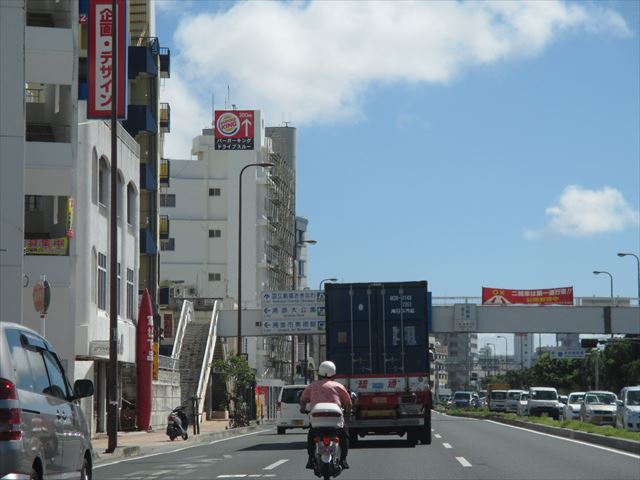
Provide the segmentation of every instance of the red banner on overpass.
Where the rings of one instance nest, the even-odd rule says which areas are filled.
[[[527,290],[513,290],[482,287],[482,304],[491,305],[520,304],[535,305],[535,304],[546,305],[573,305],[573,287],[566,287],[549,289]]]

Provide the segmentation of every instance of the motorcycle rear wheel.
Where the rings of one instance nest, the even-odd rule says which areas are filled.
[[[331,466],[327,463],[323,463],[322,468],[323,480],[331,480],[330,467]]]

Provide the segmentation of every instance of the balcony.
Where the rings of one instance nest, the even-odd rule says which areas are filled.
[[[160,161],[160,187],[170,187],[170,161],[163,157]]]
[[[128,51],[128,79],[136,79],[139,75],[151,77],[155,77],[158,75],[157,58],[159,51],[159,45],[157,37],[148,37],[143,39],[142,45],[136,46],[129,46]]]
[[[169,48],[165,47],[160,47],[160,72],[161,78],[170,78],[170,52]]]
[[[171,111],[169,103],[160,103],[160,129],[162,133],[170,133],[170,121],[171,117],[170,115]]]
[[[142,254],[153,255],[157,254],[157,247],[155,239],[152,231],[148,228],[141,228],[140,231],[140,253]]]
[[[157,191],[158,187],[157,179],[155,173],[148,163],[140,163],[140,189],[146,191],[153,192]]]
[[[123,121],[122,124],[129,134],[134,138],[138,133],[153,134],[157,134],[158,130],[157,127],[157,123],[151,110],[147,105],[128,105],[128,113],[127,120]]]
[[[160,215],[160,224],[159,235],[161,240],[165,240],[169,239],[170,231],[170,223],[169,216],[167,215]]]

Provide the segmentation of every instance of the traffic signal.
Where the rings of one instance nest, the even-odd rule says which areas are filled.
[[[598,344],[598,339],[581,339],[581,347],[587,349],[596,348]]]

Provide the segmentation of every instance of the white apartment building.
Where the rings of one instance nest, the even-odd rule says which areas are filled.
[[[536,357],[536,347],[535,342],[536,338],[536,334],[528,333],[516,333],[514,336],[514,357],[515,367],[521,369],[526,369],[531,368]]]
[[[242,308],[260,308],[261,291],[290,290],[292,285],[295,226],[295,129],[290,127],[265,127],[260,111],[254,111],[254,150],[215,150],[214,130],[206,129],[192,141],[192,153],[198,160],[169,160],[169,185],[161,190],[161,221],[165,221],[167,234],[161,241],[161,281],[179,298],[222,299],[225,308],[237,308],[238,288],[238,264],[239,182],[242,169],[250,164],[271,162],[276,165],[270,169],[254,166],[246,168],[242,176],[241,218],[242,222],[241,250],[242,254]],[[282,344],[285,339],[245,338],[242,351],[247,352],[249,363],[260,377],[279,377],[291,369],[290,346]]]
[[[110,125],[103,120],[86,120],[86,102],[80,99],[78,60],[84,40],[78,21],[79,4],[77,0],[31,2],[17,1],[0,2],[2,42],[1,86],[2,152],[1,198],[0,211],[2,237],[0,318],[18,322],[44,333],[58,351],[71,379],[86,378],[94,381],[96,394],[82,403],[94,431],[104,430],[109,328],[108,312],[110,176],[115,173],[118,185],[118,305],[119,309],[118,358],[121,363],[135,363],[135,319],[137,315],[137,285],[139,232],[137,226],[139,206],[139,146],[122,127],[118,128],[118,169],[113,173],[110,148]],[[51,303],[43,324],[33,305],[32,288],[44,276],[51,286]]]

